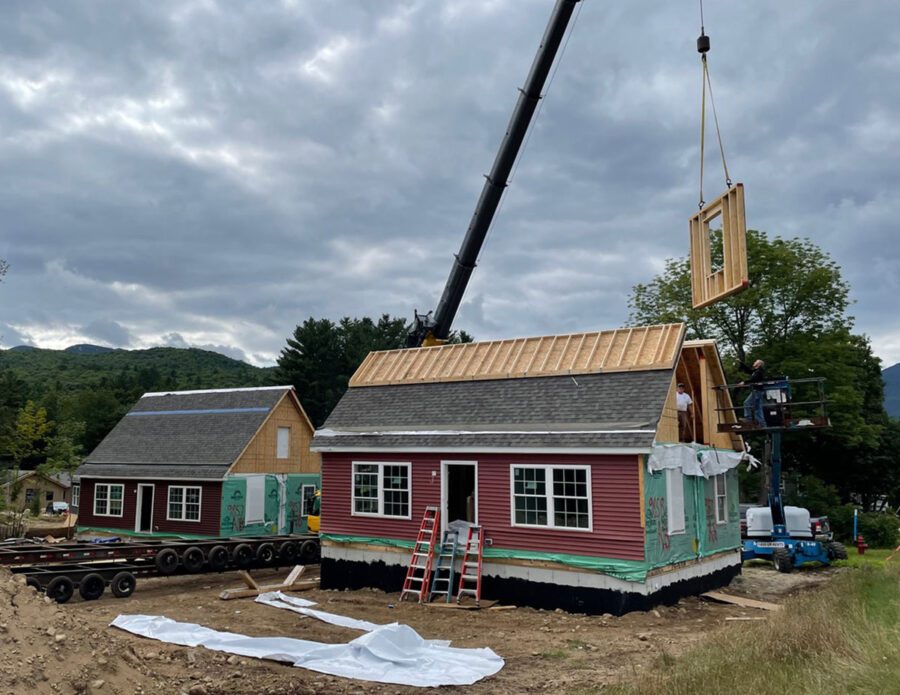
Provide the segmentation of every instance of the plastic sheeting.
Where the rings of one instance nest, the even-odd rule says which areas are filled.
[[[695,444],[655,444],[647,462],[647,470],[652,473],[666,469],[680,468],[685,475],[700,476],[707,478],[718,475],[736,467],[743,462],[747,462],[752,466],[758,466],[759,462],[748,453],[737,452],[730,450],[717,449]]]
[[[364,635],[344,644],[329,644],[283,637],[250,637],[235,633],[218,631],[192,623],[182,623],[160,616],[120,615],[110,625],[137,635],[169,643],[192,647],[201,646],[214,651],[284,662],[326,674],[376,682],[425,687],[448,685],[470,685],[499,671],[504,665],[504,660],[489,648],[453,648],[448,641],[424,639],[410,627],[398,624],[380,625],[310,609],[306,604],[315,605],[311,602],[282,595],[270,596],[264,603],[306,614],[329,623],[368,631]]]
[[[254,601],[272,607],[286,609],[337,626],[370,632],[386,626],[335,614],[320,611],[310,608],[315,602],[296,597],[289,596],[278,591],[262,593]]]

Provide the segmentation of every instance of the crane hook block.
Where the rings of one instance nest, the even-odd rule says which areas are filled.
[[[697,51],[702,54],[709,52],[710,48],[710,39],[705,33],[701,33],[697,40]]]

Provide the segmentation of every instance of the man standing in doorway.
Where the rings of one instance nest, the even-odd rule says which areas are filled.
[[[690,395],[685,392],[685,388],[683,383],[677,383],[676,403],[679,433],[679,442],[690,442],[694,440],[693,429],[691,426],[690,417],[692,410],[693,401]]]

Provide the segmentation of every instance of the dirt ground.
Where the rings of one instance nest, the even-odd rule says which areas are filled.
[[[368,693],[407,694],[421,689],[336,678],[282,664],[169,645],[131,635],[107,626],[119,613],[157,615],[254,636],[279,635],[331,643],[347,642],[361,633],[254,603],[252,599],[219,600],[219,591],[242,584],[234,573],[139,581],[135,594],[128,599],[115,599],[108,593],[93,603],[76,597],[63,606],[52,604],[0,568],[0,693],[180,694],[199,695],[235,694],[260,695],[323,693],[344,695]],[[767,618],[768,612],[721,604],[691,596],[674,606],[617,617],[580,615],[530,609],[468,611],[398,603],[398,595],[372,590],[350,592],[312,590],[297,594],[317,602],[322,610],[380,623],[399,622],[410,625],[426,638],[450,640],[457,647],[490,647],[507,661],[500,673],[465,688],[447,687],[441,692],[507,695],[523,693],[589,693],[611,683],[630,679],[664,655],[677,656],[701,642],[722,636],[748,623],[725,618]],[[822,569],[780,574],[765,566],[752,566],[734,580],[728,592],[776,602],[800,590],[812,590],[840,570]],[[275,584],[285,573],[269,572],[256,574],[257,579]]]

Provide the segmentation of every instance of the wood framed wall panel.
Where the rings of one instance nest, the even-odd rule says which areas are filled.
[[[693,307],[697,310],[741,291],[749,285],[746,246],[746,220],[743,185],[738,182],[721,196],[707,205],[689,220],[692,300]],[[723,267],[713,271],[709,236],[709,222],[720,215],[722,220]]]

